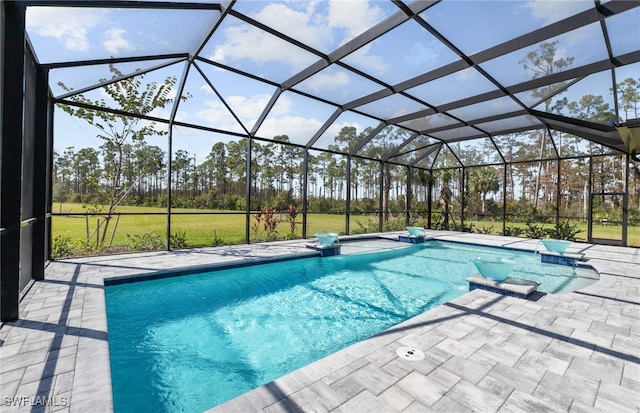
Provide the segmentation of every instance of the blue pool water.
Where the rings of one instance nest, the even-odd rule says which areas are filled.
[[[515,259],[519,263],[511,275],[542,282],[540,290],[553,293],[582,288],[595,280],[597,274],[593,270],[540,263],[540,255],[468,245],[433,241],[391,251],[321,258],[310,258],[105,287],[115,412],[193,412],[205,410],[283,375],[465,293],[468,289],[465,278],[477,272],[470,260],[482,255]]]

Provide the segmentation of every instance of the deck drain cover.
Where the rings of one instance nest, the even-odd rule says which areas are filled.
[[[425,354],[420,350],[413,347],[401,347],[396,350],[397,355],[402,358],[406,360],[413,361],[419,361],[425,359]]]

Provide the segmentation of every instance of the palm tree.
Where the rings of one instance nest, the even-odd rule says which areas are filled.
[[[480,195],[481,205],[481,211],[483,215],[485,211],[486,198],[489,193],[494,193],[498,191],[500,187],[500,180],[498,174],[495,169],[488,167],[480,167],[472,169],[472,170],[469,176],[469,184],[471,190]]]

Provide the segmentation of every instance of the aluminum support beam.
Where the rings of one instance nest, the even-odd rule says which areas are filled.
[[[50,105],[48,81],[48,71],[42,68],[37,68],[36,77],[35,139],[33,197],[33,216],[36,220],[33,225],[32,278],[36,280],[44,280],[44,270],[45,262],[48,257],[45,240],[46,234],[46,220],[47,188],[48,175],[52,172],[47,161],[49,149],[48,141],[49,129],[49,119]]]
[[[22,168],[23,123],[24,97],[25,27],[26,5],[18,1],[5,1],[0,3],[1,51],[0,61],[1,67],[0,86],[1,92],[0,179],[0,227],[5,229],[0,238],[0,322],[17,320],[19,316],[20,233],[21,229],[21,186],[20,172]]]

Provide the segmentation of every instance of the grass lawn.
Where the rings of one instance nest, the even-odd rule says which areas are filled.
[[[184,234],[187,247],[209,246],[218,244],[236,244],[245,242],[246,222],[244,213],[216,210],[182,209],[173,209],[173,213],[193,213],[182,215],[172,215],[171,226],[171,234]],[[167,221],[165,215],[122,215],[119,219],[115,217],[110,221],[105,246],[124,247],[132,245],[130,237],[141,237],[146,234],[154,233],[158,238],[166,238]],[[56,236],[68,237],[77,248],[87,239],[87,222],[91,243],[95,246],[95,231],[98,218],[104,224],[104,217],[91,217],[87,220],[84,216],[53,216],[52,221],[52,236],[55,240]],[[319,232],[328,232],[345,233],[345,216],[340,214],[307,214],[307,236],[312,237]],[[296,228],[293,235],[286,215],[279,215],[276,239],[298,238],[302,237],[302,215],[296,217]],[[620,236],[621,226],[594,226],[594,236],[613,239]],[[490,233],[501,234],[503,223],[487,221],[465,221],[466,225],[473,223],[475,231],[491,228]],[[118,209],[119,212],[136,213],[166,213],[166,208],[125,206]],[[54,212],[71,213],[86,212],[80,204],[54,204]],[[262,223],[256,235],[252,227],[256,221],[252,216],[250,224],[250,240],[264,241],[268,238]],[[632,246],[640,246],[640,227],[628,227],[628,243]],[[362,216],[351,216],[350,229],[352,233],[359,231],[358,222],[366,222],[369,218]],[[579,241],[586,241],[587,230],[586,223],[578,226],[581,231],[577,237]],[[525,223],[507,223],[508,226],[526,228]],[[215,212],[219,214],[206,215],[201,212]],[[544,224],[550,229],[553,224]]]
[[[216,210],[184,209],[176,208],[171,211],[177,213],[191,213],[186,215],[171,215],[171,234],[181,233],[185,234],[188,247],[209,246],[214,245],[216,239],[225,244],[245,243],[246,221],[244,213]],[[140,236],[151,233],[165,237],[167,226],[166,215],[121,215],[119,219],[115,217],[110,221],[105,245],[120,246],[130,245],[129,236]],[[75,243],[80,244],[87,240],[87,231],[91,242],[95,244],[95,231],[98,218],[104,225],[104,218],[98,217],[70,216],[53,216],[52,221],[52,237],[67,236]],[[307,233],[309,237],[319,232],[329,232],[344,233],[345,219],[343,215],[325,214],[307,214]],[[302,235],[302,215],[297,216],[295,232],[291,236],[291,227],[286,215],[278,215],[277,238],[284,239],[290,237],[299,239]],[[148,207],[126,207],[117,208],[120,213],[166,213],[166,208]],[[80,213],[85,211],[80,204],[54,204],[54,212],[71,213]],[[257,233],[251,228],[257,221],[252,216],[250,224],[250,240],[265,240],[267,236],[262,223]],[[211,215],[202,214],[204,212],[216,212],[220,214]]]

